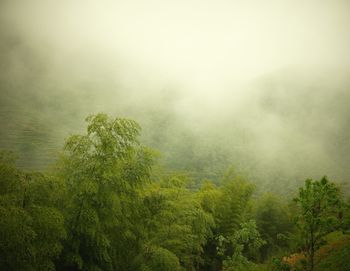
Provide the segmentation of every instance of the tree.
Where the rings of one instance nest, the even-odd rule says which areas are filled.
[[[216,215],[217,206],[222,198],[222,191],[211,182],[207,179],[202,185],[200,190],[196,193],[197,195],[197,199],[200,203],[204,211],[214,218]],[[204,261],[202,265],[204,270],[217,270],[221,269],[222,261],[221,256],[217,254],[217,249],[218,245],[217,234],[219,234],[218,228],[214,220],[211,226],[212,235],[208,237],[207,241],[203,249],[203,257]]]
[[[178,257],[173,253],[165,248],[154,246],[145,246],[142,255],[136,258],[135,263],[135,269],[142,271],[177,271],[181,270],[181,268]]]
[[[226,174],[223,183],[224,184],[220,187],[221,195],[218,200],[215,211],[215,220],[219,230],[221,234],[227,237],[232,236],[239,228],[241,223],[245,222],[247,219],[247,213],[249,210],[251,197],[254,190],[254,186],[250,183],[240,176],[235,174],[235,172],[231,171]]]
[[[323,238],[329,233],[338,229],[341,225],[339,214],[343,205],[338,188],[335,184],[328,181],[327,177],[323,177],[320,181],[316,181],[309,179],[305,181],[305,186],[300,188],[298,197],[294,199],[300,207],[300,213],[297,217],[297,225],[301,232],[304,243],[304,248],[308,261],[308,270],[314,270],[315,262],[315,251],[319,248],[323,241]]]
[[[256,202],[255,207],[255,213],[254,217],[259,231],[266,242],[266,244],[261,247],[260,252],[260,260],[264,261],[270,256],[283,249],[287,249],[288,245],[286,238],[292,232],[294,228],[293,220],[290,213],[290,208],[279,198],[275,195],[269,193],[264,195]]]
[[[198,197],[204,210],[212,215],[215,223],[212,228],[213,234],[212,238],[209,239],[204,250],[205,266],[205,270],[222,269],[222,261],[233,255],[234,248],[234,244],[231,242],[226,243],[224,251],[219,254],[217,248],[221,246],[220,242],[223,240],[231,240],[235,234],[240,228],[242,223],[246,222],[248,219],[248,212],[250,208],[251,197],[254,187],[242,177],[237,175],[235,171],[231,169],[225,175],[223,179],[222,185],[218,188],[208,182],[203,185],[202,189],[198,192]]]
[[[227,254],[226,251],[229,247],[230,255],[225,258],[223,262],[223,270],[232,271],[239,271],[250,270],[254,268],[255,264],[249,259],[249,255],[257,252],[261,246],[265,244],[265,241],[261,237],[258,231],[256,226],[255,221],[251,220],[245,223],[241,223],[240,228],[231,236],[228,239],[223,236],[219,235],[219,253],[223,255]]]
[[[146,209],[144,217],[147,234],[147,238],[146,242],[148,247],[161,247],[169,251],[178,257],[180,264],[188,270],[193,270],[203,263],[201,255],[203,251],[203,247],[211,234],[211,227],[213,224],[213,217],[203,210],[195,194],[186,187],[187,179],[183,176],[172,176],[164,179],[159,183],[154,183],[144,191],[144,197],[143,202]]]
[[[137,138],[140,132],[140,127],[135,121],[119,118],[113,119],[104,114],[91,115],[86,119],[88,123],[86,135],[73,135],[66,141],[64,153],[60,162],[59,171],[60,177],[66,182],[68,191],[69,205],[66,211],[68,236],[63,257],[63,264],[62,269],[82,270],[109,270],[116,269],[121,270],[126,269],[137,252],[139,235],[137,226],[138,200],[138,190],[148,179],[152,162],[152,153],[138,142]]]
[[[14,158],[5,153],[0,153],[0,241],[0,270],[55,270],[54,262],[58,257],[62,249],[62,241],[66,235],[63,215],[57,207],[55,199],[57,195],[61,194],[58,183],[54,180],[42,174],[36,173],[24,173],[16,168]]]
[[[348,198],[345,203],[344,206],[343,213],[341,214],[343,219],[343,223],[342,228],[343,233],[350,233],[350,198]]]

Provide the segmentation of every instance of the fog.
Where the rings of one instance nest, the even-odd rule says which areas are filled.
[[[326,175],[345,186],[350,177],[349,157],[350,85],[350,2],[345,0],[227,1],[222,0],[192,1],[131,1],[67,1],[36,0],[28,1],[1,0],[0,5],[0,96],[1,148],[10,148],[18,153],[20,166],[27,168],[42,168],[53,162],[64,138],[83,129],[85,115],[100,112],[136,119],[143,127],[142,141],[163,153],[159,162],[174,170],[194,171],[195,178],[218,178],[230,165],[246,175],[262,189],[291,189],[306,178]]]

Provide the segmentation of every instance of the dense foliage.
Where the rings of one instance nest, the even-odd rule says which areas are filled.
[[[11,153],[1,152],[0,163],[0,270],[84,270],[88,271],[109,270],[170,270],[225,270],[229,271],[260,270],[325,270],[331,265],[335,271],[346,271],[349,251],[349,206],[344,200],[339,188],[325,177],[319,181],[307,180],[295,200],[281,199],[275,194],[257,194],[254,185],[231,169],[215,184],[209,180],[202,181],[200,187],[193,185],[191,174],[172,172],[159,166],[157,162],[158,153],[140,144],[138,139],[141,129],[137,123],[129,119],[111,118],[103,113],[87,117],[88,126],[85,134],[68,137],[58,162],[46,173],[30,173],[19,170]],[[339,238],[329,238],[337,232]]]

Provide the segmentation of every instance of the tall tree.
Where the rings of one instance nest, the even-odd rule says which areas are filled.
[[[153,247],[161,247],[171,252],[178,257],[180,264],[188,270],[193,270],[202,264],[203,260],[202,257],[203,247],[211,234],[211,227],[213,224],[213,217],[203,210],[195,194],[186,188],[186,178],[181,176],[174,176],[164,179],[161,183],[151,185],[144,193],[144,205],[147,210],[144,217],[148,235],[147,240],[147,245]]]
[[[55,270],[54,262],[58,257],[62,249],[62,241],[66,235],[63,215],[57,207],[56,196],[61,195],[63,191],[58,181],[38,173],[25,173],[19,170],[15,166],[15,161],[12,157],[5,153],[0,153],[0,252],[0,270]]]
[[[231,169],[224,176],[221,186],[217,188],[208,182],[204,184],[198,195],[201,204],[204,210],[209,213],[214,217],[213,236],[208,241],[204,251],[205,265],[205,270],[213,270],[221,269],[223,260],[232,255],[234,248],[234,244],[230,241],[238,230],[240,229],[242,223],[246,222],[248,218],[248,212],[250,209],[250,202],[254,187],[241,176],[236,174],[235,170]],[[229,240],[225,244],[225,248],[222,252],[218,253],[218,247],[222,247],[220,243],[223,240]]]
[[[149,174],[152,161],[151,152],[140,144],[137,139],[140,132],[140,126],[132,120],[117,118],[113,119],[104,114],[98,114],[87,118],[88,125],[86,135],[72,135],[67,141],[61,163],[61,177],[66,181],[70,200],[70,204],[67,210],[67,224],[69,235],[65,248],[63,269],[71,268],[73,270],[123,270],[130,260],[130,252],[137,250],[137,239],[134,220],[137,210],[138,195],[137,188],[143,185]],[[133,246],[131,250],[127,248]]]
[[[297,225],[301,232],[304,243],[304,248],[308,261],[308,270],[310,271],[314,270],[315,262],[315,252],[323,242],[323,238],[329,233],[338,229],[341,225],[341,221],[339,215],[343,206],[338,187],[333,183],[328,181],[327,177],[323,177],[320,181],[316,181],[309,179],[305,181],[305,186],[300,188],[298,197],[294,199],[300,207],[300,213],[297,217]]]

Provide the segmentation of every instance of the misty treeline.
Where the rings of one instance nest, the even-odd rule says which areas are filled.
[[[296,190],[306,178],[318,179],[325,173],[334,180],[340,182],[350,179],[350,144],[348,139],[350,134],[349,117],[350,83],[348,69],[323,70],[294,68],[278,69],[270,72],[264,71],[261,76],[237,85],[233,77],[226,87],[220,85],[221,80],[208,89],[185,84],[183,78],[171,80],[157,73],[153,76],[146,74],[147,80],[141,76],[151,68],[147,62],[141,72],[133,67],[125,76],[127,65],[122,61],[114,61],[111,52],[90,47],[88,42],[82,42],[83,48],[78,47],[68,51],[63,50],[57,41],[53,41],[47,36],[43,37],[52,47],[40,46],[35,37],[29,38],[48,22],[40,24],[31,31],[25,28],[35,21],[31,18],[19,25],[15,23],[17,17],[7,18],[10,13],[1,5],[0,10],[0,128],[0,148],[15,150],[18,155],[17,163],[20,168],[42,170],[54,161],[56,152],[60,150],[63,139],[72,133],[81,133],[84,129],[82,120],[86,115],[102,111],[112,115],[125,116],[136,120],[144,127],[141,139],[146,145],[161,151],[162,155],[161,163],[167,168],[189,172],[198,179],[208,178],[217,182],[232,163],[235,169],[257,185],[256,189],[288,194]],[[36,6],[32,3],[27,5],[18,4],[28,14],[27,9]],[[56,2],[51,0],[49,11],[54,11],[51,5]],[[39,0],[40,4],[46,6],[48,2]],[[7,1],[10,6],[15,1]],[[50,34],[55,32],[50,28]]]
[[[102,113],[87,118],[87,129],[84,134],[71,136],[67,139],[57,162],[45,172],[26,172],[16,167],[14,154],[2,150],[0,160],[0,270],[86,270],[91,271],[104,270],[153,270],[157,271],[196,270],[230,270],[234,271],[265,270],[283,271],[300,270],[330,270],[349,271],[350,235],[350,210],[348,202],[338,186],[325,177],[319,180],[306,180],[304,185],[287,197],[281,198],[273,193],[257,193],[257,188],[247,179],[230,167],[219,181],[203,180],[199,183],[188,174],[169,170],[159,163],[160,153],[145,146],[138,139],[141,129],[138,123],[132,120],[120,118],[114,119]]]

